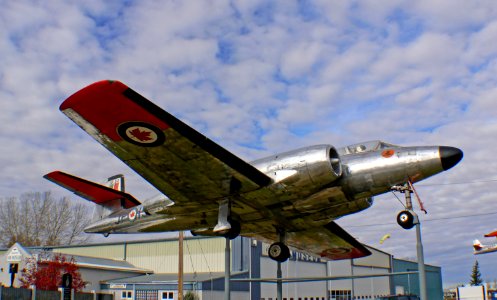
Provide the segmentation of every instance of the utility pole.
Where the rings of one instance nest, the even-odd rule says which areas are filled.
[[[183,237],[184,239],[183,231],[179,231],[179,236],[178,243],[179,241],[178,258],[178,300],[183,300]]]

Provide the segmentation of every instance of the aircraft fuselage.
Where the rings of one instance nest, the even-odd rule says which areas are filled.
[[[270,186],[237,195],[233,198],[233,204],[231,208],[232,217],[238,219],[243,224],[241,234],[250,236],[253,232],[274,232],[273,224],[267,219],[277,219],[279,224],[285,224],[286,230],[290,231],[304,221],[317,226],[327,223],[342,216],[358,212],[371,206],[373,202],[372,197],[389,191],[391,187],[410,181],[414,183],[450,168],[462,159],[462,153],[458,148],[434,146],[403,147],[375,141],[349,146],[337,149],[329,145],[318,145],[294,150],[254,161],[250,163],[273,180]],[[193,228],[192,233],[211,235],[218,216],[218,204],[215,200],[207,209],[203,205],[202,214],[196,214],[195,206],[177,206],[166,197],[162,195],[146,201],[136,207],[117,212],[90,225],[85,231],[91,233],[124,233],[178,230],[178,224],[183,224],[186,231]],[[265,193],[265,189],[271,189],[271,193]],[[170,228],[169,223],[175,225]]]

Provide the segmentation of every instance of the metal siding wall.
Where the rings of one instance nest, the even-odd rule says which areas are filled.
[[[224,262],[225,238],[211,238],[209,239],[193,239],[185,240],[184,247],[184,264],[185,272],[193,273],[194,272],[200,273],[213,272],[224,272],[225,267]]]
[[[291,277],[311,277],[326,276],[326,263],[320,262],[314,262],[289,260],[282,264],[282,275],[284,278]],[[326,296],[326,281],[317,281],[315,282],[289,283],[283,284],[283,297],[296,299],[301,298],[319,297],[319,299]],[[263,256],[260,260],[261,269],[260,278],[276,278],[277,263],[268,257]],[[275,298],[277,293],[276,284],[272,283],[261,283],[260,294],[260,298]]]
[[[132,244],[128,244],[127,255],[127,261],[138,267],[152,270],[156,273],[174,273],[178,271],[178,244],[177,240],[165,241]],[[190,273],[197,272],[197,273],[220,272],[224,271],[224,238],[209,238],[207,239],[185,239],[183,252],[184,254],[184,273]]]
[[[425,265],[426,272],[427,288],[427,293],[428,299],[443,299],[443,292],[441,271],[440,267]],[[397,276],[393,276],[394,284],[396,286],[403,286],[406,292],[410,292],[419,295],[419,279],[417,274],[411,274],[409,275]],[[394,272],[417,271],[418,267],[416,262],[393,259],[394,268]]]
[[[92,245],[83,246],[67,247],[53,248],[53,252],[57,252],[72,255],[77,255],[95,257],[110,259],[120,260],[124,260],[124,248],[125,248],[124,244],[110,245],[100,245],[90,246]]]
[[[367,248],[372,251],[372,255],[356,259],[354,259],[354,265],[359,266],[377,267],[382,268],[388,268],[388,270],[391,266],[390,265],[391,255],[389,254],[384,253],[371,248]]]
[[[177,261],[178,253],[178,245],[177,241],[157,241],[159,242],[129,244],[127,250],[127,261],[138,267],[152,270],[156,273],[173,273],[178,271],[178,265]]]
[[[369,278],[359,279],[354,279],[354,294],[357,298],[357,296],[373,296],[390,295],[390,278],[387,276],[384,277]],[[385,274],[389,273],[389,270],[384,268],[357,266],[353,266],[354,270],[353,271],[354,275],[382,274],[385,273]],[[348,280],[351,282],[353,280]]]

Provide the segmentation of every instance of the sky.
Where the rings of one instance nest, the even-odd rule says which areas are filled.
[[[495,155],[497,140],[497,7],[493,1],[438,0],[434,1],[263,1],[251,0],[229,1],[0,1],[0,124],[0,198],[15,197],[27,192],[49,190],[58,195],[71,197],[75,202],[83,201],[41,177],[49,171],[60,170],[95,181],[120,173],[127,177],[126,190],[142,200],[158,192],[63,115],[58,108],[64,99],[85,86],[103,79],[119,80],[237,155],[248,161],[295,148],[316,144],[330,144],[336,147],[377,139],[400,145],[444,145],[458,147],[464,151],[464,160],[454,168],[418,184],[417,189],[428,211],[426,215],[419,211],[426,263],[441,266],[444,285],[469,283],[472,265],[478,259],[483,279],[492,282],[497,279],[497,254],[472,255],[472,240],[478,238],[485,243],[495,243],[482,235],[497,228],[497,162]],[[338,223],[360,241],[401,258],[416,258],[415,230],[405,231],[396,224],[395,219],[402,206],[392,193],[376,197],[373,207],[357,214],[341,218]],[[379,239],[389,232],[392,237],[380,246]]]

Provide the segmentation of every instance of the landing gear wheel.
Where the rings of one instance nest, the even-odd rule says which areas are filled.
[[[414,227],[414,217],[410,211],[406,210],[404,210],[399,213],[397,217],[397,222],[402,228],[406,229],[410,229]]]
[[[284,243],[280,242],[276,242],[272,244],[271,245],[268,250],[269,257],[274,260],[279,262],[283,262],[287,260],[290,256],[290,251],[289,249]]]
[[[240,222],[237,221],[230,218],[228,220],[231,226],[231,228],[225,233],[222,235],[226,238],[228,238],[231,240],[232,240],[239,236],[239,235],[241,231],[241,227]]]

